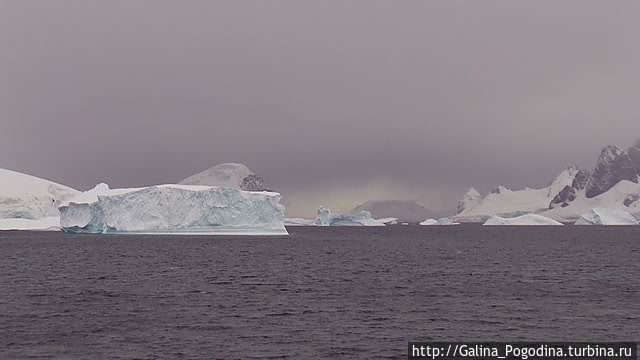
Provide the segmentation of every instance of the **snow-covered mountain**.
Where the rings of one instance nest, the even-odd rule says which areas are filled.
[[[209,186],[230,187],[250,191],[265,191],[266,189],[263,178],[251,171],[246,165],[238,163],[224,163],[212,167],[182,180],[178,184],[187,185],[202,185]]]
[[[499,186],[493,190],[486,196],[480,200],[476,200],[476,205],[468,207],[454,217],[458,221],[462,221],[481,222],[494,215],[498,215],[504,217],[511,217],[528,213],[535,213],[544,211],[548,209],[551,202],[554,198],[565,186],[571,186],[578,171],[575,166],[569,166],[567,169],[563,170],[549,186],[537,189],[527,188],[520,190],[512,190],[503,186]],[[465,202],[464,198],[461,202]]]
[[[640,140],[627,151],[612,145],[606,147],[602,150],[593,170],[578,170],[573,165],[564,170],[549,186],[538,189],[528,188],[514,191],[502,186],[498,187],[474,205],[467,206],[470,202],[468,194],[460,201],[464,209],[454,217],[458,221],[483,221],[494,215],[509,217],[530,213],[540,214],[559,221],[574,221],[595,207],[622,210],[633,214],[640,213],[640,153]]]
[[[50,217],[59,217],[58,205],[65,200],[78,194],[78,191],[69,187],[44,179],[10,170],[0,169],[0,219],[24,219],[35,220]]]
[[[370,212],[374,218],[388,218],[393,217],[402,222],[414,222],[416,223],[430,217],[437,217],[443,214],[429,210],[412,200],[380,200],[376,201],[368,201],[354,208],[351,212],[356,213],[365,210]]]

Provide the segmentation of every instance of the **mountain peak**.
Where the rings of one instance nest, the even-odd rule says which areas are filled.
[[[585,188],[587,197],[592,198],[605,192],[622,180],[628,180],[634,182],[638,182],[638,171],[631,158],[624,150],[617,146],[613,145],[609,145],[602,150],[596,164],[595,168],[591,174]]]
[[[470,187],[472,188],[469,188],[465,195],[465,196],[476,197],[480,197],[481,195],[474,187]]]

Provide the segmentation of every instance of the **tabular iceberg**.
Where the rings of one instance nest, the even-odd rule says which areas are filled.
[[[594,208],[580,217],[575,223],[575,225],[638,225],[639,223],[635,217],[626,211],[616,209],[598,208]]]
[[[505,218],[497,216],[493,216],[486,221],[483,225],[544,225],[564,225],[556,220],[539,215],[535,214],[526,214],[517,217],[509,218]]]
[[[104,183],[72,199],[60,207],[62,229],[67,232],[90,233],[188,234],[224,235],[228,234],[251,235],[287,235],[284,225],[284,206],[280,204],[280,194],[272,192],[250,192],[232,188],[184,185],[162,185],[131,189],[110,189]]]

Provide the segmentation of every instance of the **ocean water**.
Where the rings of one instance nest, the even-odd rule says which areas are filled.
[[[291,236],[285,238],[67,235],[60,233],[0,232],[0,359],[281,359],[406,358],[407,341],[466,341],[637,341],[640,333],[640,227],[488,227],[465,225],[448,227],[395,226],[383,228],[289,228]]]

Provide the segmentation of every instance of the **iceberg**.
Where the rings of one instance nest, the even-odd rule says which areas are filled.
[[[443,225],[441,226],[448,225],[459,225],[459,223],[455,222],[450,218],[446,217],[443,217],[443,218],[436,219],[438,220],[432,218],[424,220],[418,224],[423,225]]]
[[[419,225],[428,225],[426,226],[435,225],[439,225],[438,220],[431,218],[429,218],[419,223]]]
[[[385,224],[373,218],[370,211],[364,210],[358,212],[354,214],[333,214],[330,209],[321,206],[317,211],[317,216],[314,222],[316,226],[385,226]]]
[[[564,225],[557,221],[547,217],[536,214],[526,214],[517,217],[509,218],[505,218],[498,216],[493,216],[488,219],[483,225],[557,225]]]
[[[281,194],[272,192],[255,192],[243,191],[235,188],[187,185],[160,185],[141,188],[123,189],[111,189],[105,184],[100,184],[93,189],[72,198],[60,207],[60,224],[64,232],[83,233],[118,233],[191,235],[195,234],[218,235],[287,235],[284,225],[284,206],[280,204]]]
[[[317,216],[314,221],[315,225],[322,226],[330,226],[331,224],[331,219],[332,215],[331,210],[322,206],[320,206],[317,210]]]
[[[399,220],[398,218],[394,217],[388,217],[384,218],[380,218],[375,220],[386,225],[397,225]]]
[[[594,208],[582,215],[575,223],[575,225],[638,225],[639,221],[631,214],[625,211],[617,209],[599,208]]]

